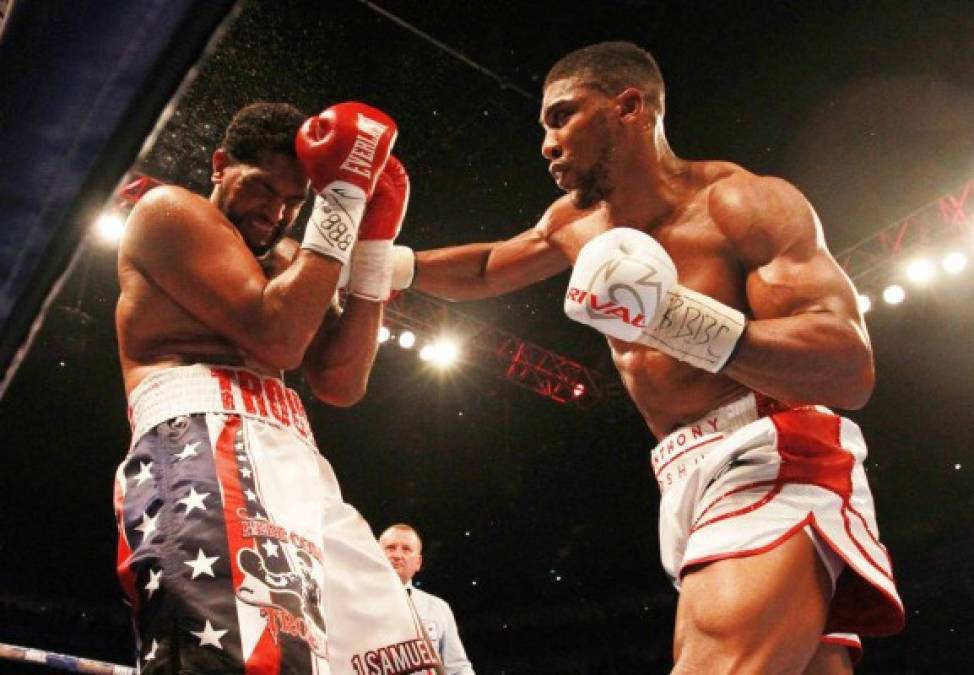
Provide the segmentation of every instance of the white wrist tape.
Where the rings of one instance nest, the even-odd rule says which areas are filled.
[[[362,240],[356,244],[351,260],[351,269],[348,284],[348,292],[358,297],[369,300],[383,302],[389,299],[392,283],[392,259],[393,243],[391,239]]]
[[[365,192],[357,186],[343,181],[334,181],[324,188],[316,197],[314,207],[306,228],[301,247],[338,260],[344,265],[348,263],[355,243],[359,226],[365,211],[366,197]]]
[[[415,253],[409,246],[397,245],[392,248],[392,275],[391,286],[392,290],[399,291],[409,288],[412,284],[414,278],[416,261]]]
[[[651,326],[643,331],[637,341],[698,368],[714,373],[720,371],[732,354],[745,329],[746,321],[743,313],[710,297],[676,284],[667,293],[665,304],[659,310]]]

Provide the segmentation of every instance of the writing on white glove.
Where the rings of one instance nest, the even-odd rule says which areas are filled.
[[[705,295],[678,285],[675,263],[658,242],[646,233],[630,228],[613,228],[589,241],[581,250],[576,260],[565,299],[564,310],[569,317],[620,340],[643,344],[696,367],[715,373],[725,366],[744,331],[746,320],[741,312]]]

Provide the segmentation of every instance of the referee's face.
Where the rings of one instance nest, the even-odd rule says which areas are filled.
[[[422,564],[421,545],[418,537],[414,532],[394,528],[390,528],[380,536],[379,542],[386,556],[393,568],[404,584],[408,583],[419,570]]]

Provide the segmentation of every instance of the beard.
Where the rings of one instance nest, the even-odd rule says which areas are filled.
[[[602,150],[598,157],[588,170],[578,174],[578,185],[571,193],[570,198],[574,207],[583,210],[589,209],[605,199],[611,193],[610,168],[610,161],[614,153],[615,146],[605,118],[600,118],[594,131],[595,139]]]

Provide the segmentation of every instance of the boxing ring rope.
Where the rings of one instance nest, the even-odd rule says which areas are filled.
[[[48,651],[4,643],[0,643],[0,658],[11,661],[41,664],[54,668],[71,672],[84,673],[90,673],[98,675],[134,675],[137,671],[133,668],[91,659],[66,655]]]

